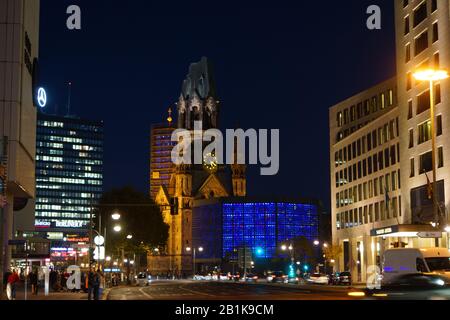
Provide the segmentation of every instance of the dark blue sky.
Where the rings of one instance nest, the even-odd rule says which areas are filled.
[[[320,198],[329,207],[329,146],[328,107],[395,74],[395,54],[393,4],[392,0],[314,1],[277,1],[270,4],[238,1],[159,1],[137,0],[124,1],[100,0],[41,0],[40,61],[42,85],[47,88],[49,99],[48,113],[54,113],[57,105],[60,114],[65,112],[67,97],[66,82],[72,81],[72,113],[91,119],[102,119],[105,123],[105,189],[130,184],[143,191],[148,190],[149,136],[150,124],[164,120],[166,109],[178,100],[182,81],[187,73],[189,64],[206,55],[214,64],[219,97],[222,102],[221,124],[223,128],[233,128],[238,121],[241,128],[279,128],[281,138],[280,173],[275,177],[259,177],[259,167],[249,169],[248,188],[250,195],[284,195]],[[369,31],[366,27],[366,8],[374,3],[381,7],[383,24],[381,31]],[[80,5],[82,12],[82,31],[71,31],[66,28],[66,7],[72,4]]]

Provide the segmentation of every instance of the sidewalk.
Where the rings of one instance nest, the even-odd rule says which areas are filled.
[[[50,291],[48,296],[45,296],[45,292],[43,288],[39,288],[38,295],[31,295],[31,289],[29,286],[27,293],[27,300],[32,301],[40,301],[38,300],[47,301],[53,301],[51,300],[58,301],[88,301],[88,294],[83,292],[69,292],[65,291],[63,292],[58,292]],[[16,300],[22,301],[25,300],[25,296],[24,287],[22,286],[17,288],[16,295]],[[111,289],[108,288],[103,290],[102,296],[100,300],[107,300],[107,298]]]

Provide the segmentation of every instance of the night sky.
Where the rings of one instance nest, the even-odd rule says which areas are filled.
[[[67,82],[72,81],[71,113],[88,119],[105,120],[105,190],[129,184],[148,193],[150,124],[163,121],[166,117],[166,110],[177,101],[190,63],[199,61],[205,55],[213,62],[221,107],[221,129],[234,128],[237,122],[241,128],[280,129],[280,171],[276,177],[259,176],[259,166],[250,168],[248,175],[248,194],[253,195],[283,195],[318,198],[324,202],[328,211],[330,201],[328,108],[346,98],[395,75],[395,44],[393,6],[392,0],[374,1],[303,1],[262,3],[245,1],[159,1],[137,0],[124,1],[100,0],[41,0],[40,58],[41,82],[48,92],[49,102],[46,113],[67,113]],[[66,28],[66,8],[72,4],[80,5],[82,12],[82,31],[71,31]],[[383,30],[371,31],[366,28],[367,6],[378,4],[382,10]]]

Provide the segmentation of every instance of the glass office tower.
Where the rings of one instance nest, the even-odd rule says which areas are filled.
[[[36,228],[75,230],[87,230],[89,226],[91,205],[99,200],[103,191],[103,122],[87,120],[71,117],[64,117],[39,114],[37,128],[36,177],[36,195],[35,220]]]

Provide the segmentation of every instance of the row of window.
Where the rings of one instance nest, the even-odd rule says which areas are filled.
[[[381,176],[369,181],[350,188],[340,192],[336,194],[336,208],[340,208],[383,195],[387,192],[395,191],[401,188],[401,183],[400,170],[396,170],[383,176]]]
[[[50,217],[55,218],[60,218],[85,219],[89,219],[89,215],[86,214],[74,213],[46,212],[38,212],[36,216],[36,218],[46,218]]]
[[[64,128],[67,130],[78,130],[90,132],[103,132],[103,127],[94,125],[80,124],[66,122],[66,123],[54,121],[38,120],[38,129],[39,127],[48,128]]]
[[[419,175],[424,174],[433,170],[432,165],[432,153],[431,151],[426,153],[419,156],[419,169],[418,173]],[[440,168],[444,167],[444,162],[443,147],[439,147],[438,150],[437,160],[437,164],[438,168]],[[410,162],[410,178],[411,178],[415,177],[416,173],[415,166],[415,159],[411,157]]]
[[[74,172],[66,171],[54,170],[38,169],[37,172],[36,172],[38,176],[46,176],[61,177],[82,178],[103,179],[103,175],[101,173],[83,172],[82,171]]]
[[[38,169],[55,170],[72,171],[77,172],[83,171],[81,172],[91,172],[102,173],[102,170],[103,171],[101,166],[85,166],[66,164],[49,163],[41,162],[37,162],[36,165],[37,170]]]
[[[70,184],[59,185],[52,183],[46,183],[42,181],[37,181],[36,189],[39,190],[59,190],[76,191],[78,192],[81,191],[102,193],[104,188],[100,187],[85,185],[68,185]]]
[[[39,202],[44,201],[40,198],[47,197],[63,198],[92,199],[96,199],[100,198],[100,194],[91,193],[73,192],[66,192],[56,191],[42,190],[38,188],[36,191],[37,193],[37,200],[35,201]]]
[[[38,131],[37,140],[40,141],[44,141],[75,144],[81,145],[85,144],[89,145],[102,146],[104,142],[100,139],[78,138],[64,136],[48,135],[47,134],[43,135],[39,134],[39,132]]]
[[[385,149],[368,157],[368,158],[353,164],[346,168],[336,173],[335,180],[336,178],[336,188],[348,184],[376,173],[379,171],[383,170],[395,165],[400,162],[400,148],[398,144]]]
[[[418,132],[417,141],[417,145],[420,145],[432,139],[431,130],[431,120],[430,120],[418,125],[417,134]],[[436,135],[438,136],[442,135],[442,117],[440,114],[436,119]],[[415,145],[414,140],[414,129],[410,129],[409,132],[409,147],[410,149],[414,147]]]
[[[40,205],[36,204],[36,211],[48,210],[52,210],[57,212],[55,213],[59,213],[63,211],[72,212],[83,212],[90,213],[91,211],[91,207],[75,206],[71,206],[51,205]],[[42,215],[42,212],[38,213]]]
[[[89,185],[102,185],[102,180],[79,179],[69,178],[48,177],[47,177],[37,177],[36,182],[47,182],[65,184],[70,184]]]
[[[338,127],[344,126],[378,111],[379,109],[382,110],[388,106],[392,106],[394,103],[394,91],[391,89],[385,93],[381,93],[378,97],[376,96],[359,103],[348,108],[343,111],[337,113],[337,123]]]
[[[74,158],[48,156],[36,155],[36,159],[38,162],[41,161],[47,162],[66,163],[90,165],[102,166],[103,165],[103,161],[102,160]]]
[[[399,121],[397,117],[395,120],[392,120],[377,129],[357,140],[340,150],[335,153],[335,167],[341,166],[366,153],[394,139],[399,136]]]
[[[413,10],[411,15],[413,19],[413,28],[415,28],[425,20],[428,16],[428,2],[429,1],[425,0]],[[410,16],[408,15],[405,19],[405,26],[404,31],[405,29],[405,35],[409,34],[410,30]],[[437,9],[437,0],[431,0],[431,13],[434,13]],[[409,4],[409,0],[404,0],[404,8]]]
[[[439,39],[438,23],[437,22],[433,24],[431,38],[429,35],[429,30],[427,29],[420,34],[419,36],[414,39],[414,57],[418,56],[421,53],[430,47],[430,45],[438,41]],[[411,43],[407,43],[405,47],[405,62],[407,63],[412,60],[411,59]],[[430,43],[430,38],[431,40],[431,44]]]
[[[37,151],[37,155],[44,156],[55,156],[72,157],[76,158],[78,157],[85,158],[87,157],[93,159],[102,159],[103,155],[102,153],[94,152],[82,152],[63,150],[45,149],[37,148],[36,153]]]
[[[367,224],[377,222],[388,220],[394,218],[400,217],[402,208],[401,197],[395,197],[388,201],[389,202],[384,201],[366,206],[343,212],[337,214],[336,221],[336,226],[338,230],[356,227]]]

